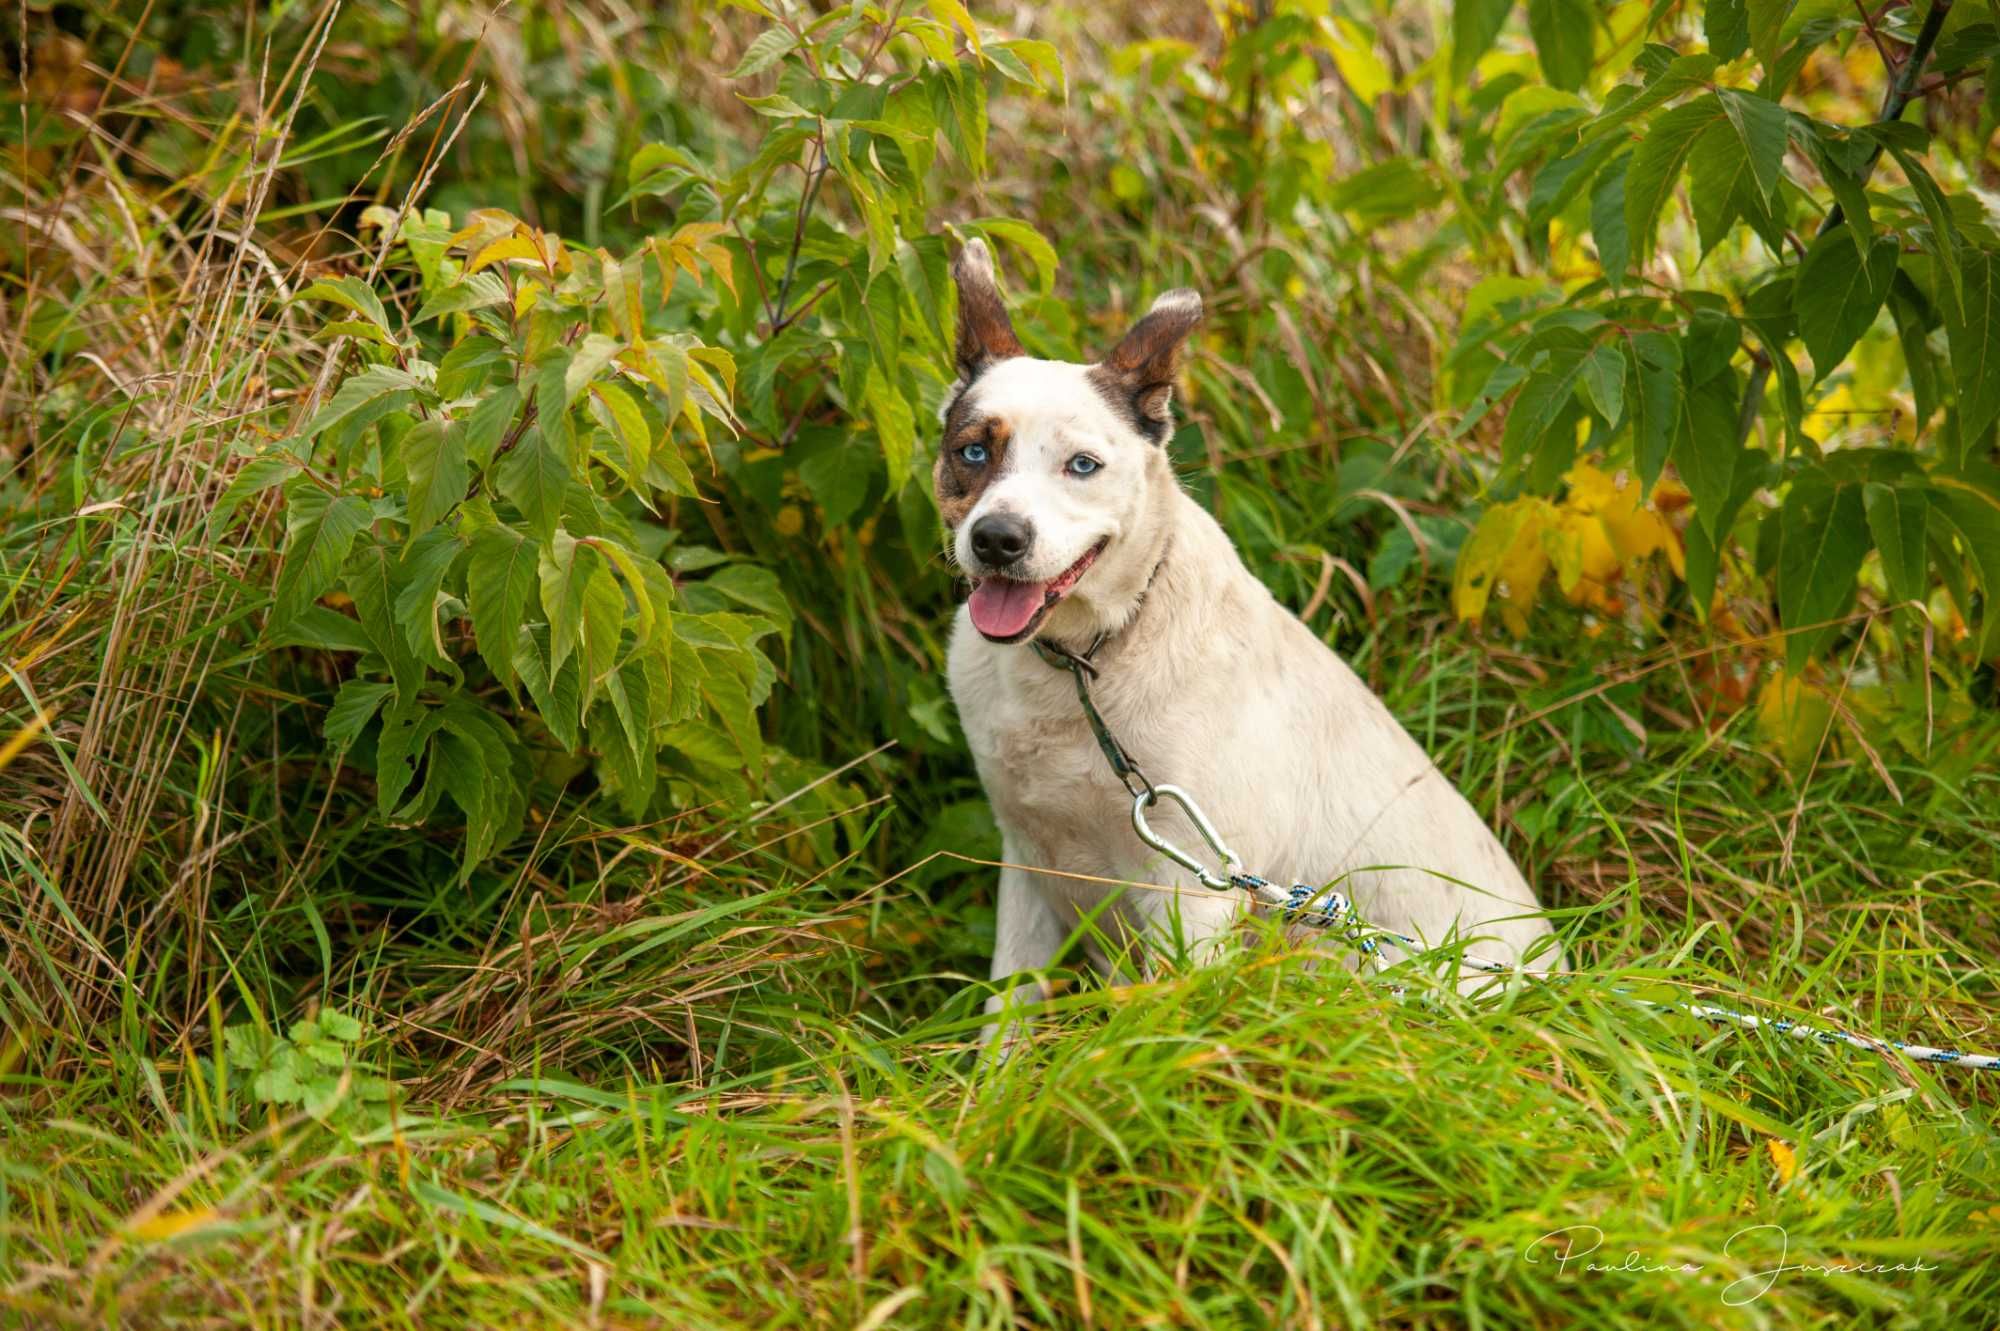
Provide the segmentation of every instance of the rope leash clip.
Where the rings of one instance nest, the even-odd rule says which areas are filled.
[[[1135,795],[1131,815],[1133,828],[1142,842],[1195,874],[1204,886],[1217,891],[1228,891],[1238,886],[1236,879],[1241,862],[1187,791],[1171,783],[1148,787]],[[1154,831],[1146,819],[1146,810],[1164,798],[1177,804],[1222,863],[1225,872],[1217,874],[1194,856]]]

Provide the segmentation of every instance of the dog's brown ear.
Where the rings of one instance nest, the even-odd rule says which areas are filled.
[[[1139,432],[1156,441],[1164,441],[1170,428],[1172,388],[1184,344],[1203,317],[1202,298],[1192,289],[1175,289],[1160,295],[1147,313],[1090,374],[1102,393],[1125,413]]]
[[[956,363],[961,383],[969,383],[994,362],[1025,353],[1014,331],[995,280],[992,257],[983,239],[973,238],[961,249],[952,270],[958,293]]]

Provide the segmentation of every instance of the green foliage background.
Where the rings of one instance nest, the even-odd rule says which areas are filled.
[[[1881,1316],[1971,1326],[1995,1311],[1992,1087],[1665,1024],[1618,1002],[1614,985],[1695,985],[1933,1043],[1993,1046],[2000,561],[2000,267],[1991,4],[1338,2],[968,12],[958,4],[476,5],[27,7],[11,42],[3,421],[6,697],[0,703],[5,1304],[34,1321],[327,1320],[931,1325],[1546,1322],[1584,1305],[1612,1324]],[[972,1062],[997,842],[938,673],[955,590],[926,482],[953,314],[948,257],[974,234],[991,243],[1031,352],[1090,358],[1165,288],[1196,286],[1209,306],[1169,448],[1261,578],[1365,674],[1502,831],[1598,981],[1477,1011],[1435,992],[1422,1013],[1253,945],[1225,966],[1070,992],[1010,1074]],[[1735,1275],[1740,1215],[1786,1224],[1820,1250],[1937,1259],[1925,1280],[1794,1282],[1753,1311],[1632,1278],[1585,1284],[1532,1261],[1537,1235],[1584,1221]]]

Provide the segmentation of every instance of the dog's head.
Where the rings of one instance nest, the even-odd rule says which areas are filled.
[[[1114,627],[1136,602],[1159,556],[1163,496],[1174,484],[1164,445],[1171,432],[1170,392],[1181,348],[1202,316],[1201,298],[1190,289],[1166,292],[1100,363],[1080,364],[1029,358],[1018,341],[995,283],[991,256],[978,238],[961,251],[953,270],[958,289],[957,381],[942,413],[944,428],[933,479],[955,562],[974,580],[969,610],[977,631],[994,642],[1024,642],[1054,617],[1078,627]]]

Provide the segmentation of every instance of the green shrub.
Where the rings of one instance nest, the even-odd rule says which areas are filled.
[[[461,875],[520,835],[543,753],[583,755],[632,820],[654,807],[661,767],[698,782],[693,801],[747,778],[747,794],[762,790],[761,707],[777,675],[766,647],[787,642],[793,613],[774,573],[689,540],[684,528],[721,466],[744,467],[742,429],[780,440],[809,412],[832,409],[866,428],[808,439],[791,459],[831,523],[850,519],[871,491],[919,505],[917,424],[941,391],[950,300],[945,243],[928,222],[928,179],[941,149],[975,172],[984,165],[987,66],[1024,83],[1061,80],[1050,47],[1031,41],[982,43],[968,16],[950,7],[951,21],[853,11],[776,22],[750,45],[734,74],[744,80],[775,70],[777,91],[747,99],[766,129],[746,160],[705,160],[672,144],[639,149],[628,198],[666,198],[675,224],[625,254],[576,246],[498,210],[478,210],[457,227],[442,213],[373,208],[362,219],[394,240],[381,281],[329,277],[299,294],[333,309],[320,336],[347,340],[352,354],[334,389],[292,437],[240,469],[210,523],[223,525],[254,492],[282,486],[287,530],[265,644],[357,654],[323,724],[328,746],[373,775],[380,817],[422,824],[448,799],[466,822]],[[1054,252],[1029,226],[994,218],[968,228],[1021,248],[1048,278]],[[844,221],[815,205],[830,185],[845,197]],[[796,191],[778,185],[785,164],[804,171]]]
[[[1527,5],[1544,84],[1531,82],[1503,56],[1467,103],[1493,123],[1467,184],[1550,270],[1584,271],[1561,286],[1501,278],[1466,320],[1451,360],[1470,396],[1461,434],[1505,401],[1501,485],[1550,495],[1579,458],[1598,453],[1650,490],[1671,465],[1693,499],[1684,570],[1691,611],[1705,619],[1731,564],[1738,584],[1773,586],[1786,668],[1794,676],[1841,637],[1871,554],[1888,601],[1974,622],[1970,659],[2000,657],[2000,472],[1993,459],[2000,400],[2000,232],[1976,194],[1940,187],[1929,133],[1903,113],[1968,76],[1984,76],[2000,43],[1990,6],[1934,4],[1886,10],[1807,3],[1708,3],[1700,12],[1707,51],[1643,40],[1684,35],[1692,17],[1655,5],[1643,23],[1549,0]],[[1569,590],[1564,532],[1526,498],[1490,508],[1458,569],[1460,613],[1477,619],[1495,587],[1553,560]],[[1490,1],[1457,7],[1452,68],[1460,80],[1479,67],[1512,6]],[[1875,124],[1828,120],[1827,69],[1872,71],[1883,109]],[[1876,398],[1903,397],[1914,411],[1882,428],[1883,412],[1817,414],[1815,399],[1864,373]],[[1856,363],[1884,310],[1895,327],[1890,371]],[[1986,108],[1959,132],[1975,146],[1999,104],[1988,81]],[[1674,200],[1685,175],[1687,225]],[[1941,586],[1951,605],[1928,605]]]

